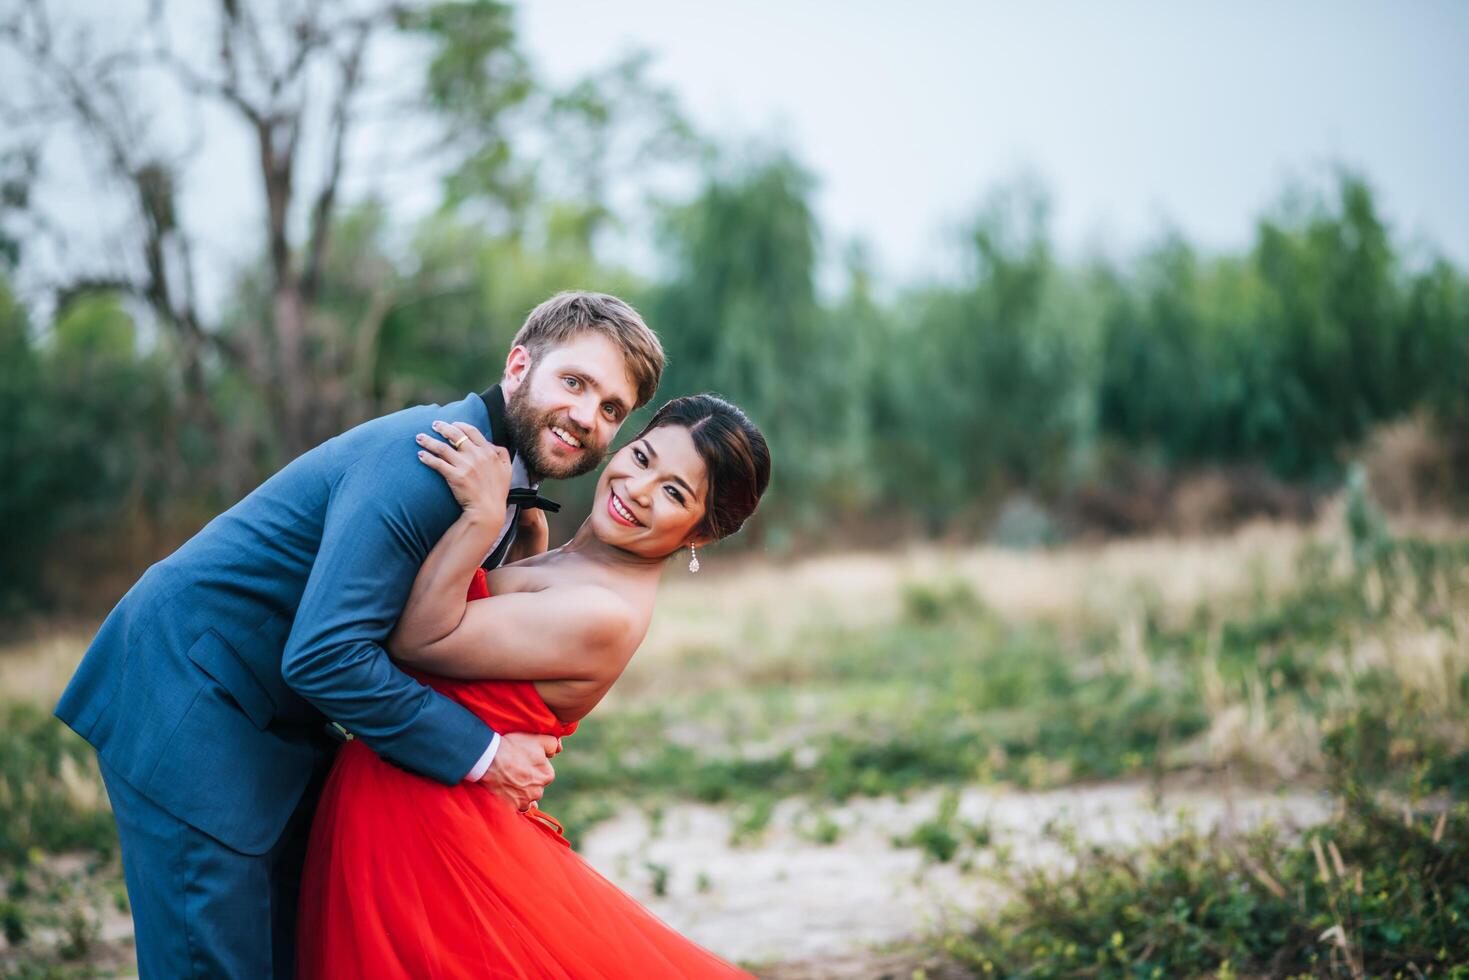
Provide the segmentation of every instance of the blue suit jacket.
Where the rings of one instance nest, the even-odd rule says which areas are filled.
[[[382,645],[401,613],[417,569],[460,510],[442,477],[417,461],[414,437],[437,419],[469,422],[491,433],[485,401],[477,394],[445,406],[419,406],[362,424],[302,455],[144,574],[106,619],[55,709],[60,718],[95,746],[102,760],[158,806],[240,852],[262,854],[276,842],[318,764],[334,745],[322,733],[327,718],[339,723],[393,763],[447,784],[464,778],[494,734],[474,714],[395,669]]]

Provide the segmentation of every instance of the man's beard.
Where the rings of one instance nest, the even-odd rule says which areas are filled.
[[[605,454],[605,447],[595,447],[590,443],[591,435],[566,416],[552,411],[542,411],[529,402],[530,376],[518,390],[506,399],[505,417],[511,439],[522,459],[531,480],[538,483],[542,478],[569,479],[592,471],[602,462]],[[582,441],[580,457],[569,465],[548,457],[543,450],[541,434],[553,425],[558,426]]]

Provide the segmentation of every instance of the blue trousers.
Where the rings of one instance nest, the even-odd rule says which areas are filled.
[[[320,773],[291,817],[280,840],[266,854],[248,855],[236,852],[156,806],[104,763],[100,768],[118,825],[124,873],[133,917],[140,978],[290,978],[294,974],[296,910],[305,847],[322,780]]]

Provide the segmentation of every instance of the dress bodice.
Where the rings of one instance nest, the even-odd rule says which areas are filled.
[[[536,806],[521,812],[505,797],[462,784],[447,785],[398,767],[354,739],[339,751],[317,807],[302,877],[296,975],[303,978],[371,977],[386,980],[476,980],[485,976],[533,978],[754,979],[677,934],[573,853],[559,823]],[[529,681],[455,681],[417,673],[416,678],[468,708],[500,732],[532,731],[561,737],[577,727],[559,722]],[[468,598],[488,597],[484,573],[476,573]]]
[[[404,668],[409,675],[467,708],[497,732],[529,732],[562,737],[576,731],[577,723],[562,723],[546,704],[532,681],[516,680],[456,680]],[[467,598],[472,601],[489,597],[485,569],[477,569],[469,587]]]

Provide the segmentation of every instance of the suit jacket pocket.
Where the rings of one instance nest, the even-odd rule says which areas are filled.
[[[165,810],[231,848],[245,854],[262,854],[275,845],[310,781],[318,755],[311,744],[257,728],[253,720],[238,709],[223,685],[204,683],[179,722],[142,789],[143,793]]]
[[[206,629],[188,650],[188,657],[222,687],[257,729],[266,729],[275,716],[277,706],[255,676],[228,643],[214,629]]]

